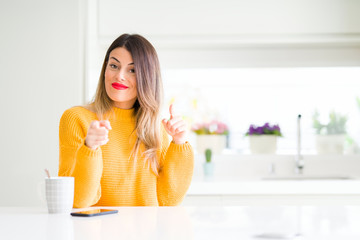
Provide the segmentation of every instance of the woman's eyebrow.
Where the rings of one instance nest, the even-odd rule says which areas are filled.
[[[109,57],[112,59],[113,59],[119,63],[120,63],[120,61],[114,57]]]
[[[110,57],[110,59],[113,59],[119,63],[120,63],[120,61],[114,57]],[[134,63],[130,63],[127,65],[134,65]]]

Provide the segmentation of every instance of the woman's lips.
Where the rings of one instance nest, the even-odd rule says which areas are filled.
[[[122,84],[116,83],[112,83],[112,87],[118,90],[126,90],[128,87]]]

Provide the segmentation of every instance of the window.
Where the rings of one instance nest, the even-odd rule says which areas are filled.
[[[230,127],[229,145],[230,149],[242,153],[248,153],[248,142],[244,135],[250,124],[264,124],[265,122],[276,123],[280,125],[284,137],[278,140],[278,153],[293,153],[296,148],[297,115],[302,114],[302,147],[303,153],[315,153],[315,132],[312,126],[312,116],[315,110],[319,111],[321,119],[326,123],[329,112],[333,110],[337,112],[348,116],[347,128],[349,137],[356,142],[360,142],[360,109],[355,98],[360,97],[360,67],[324,67],[322,68],[248,68],[198,69],[163,69],[163,77],[165,97],[165,106],[175,101],[178,111],[185,115],[190,123],[215,119],[225,121]],[[194,144],[195,135],[191,135],[191,140]]]

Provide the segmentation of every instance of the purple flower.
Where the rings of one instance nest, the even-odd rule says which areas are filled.
[[[261,126],[258,127],[252,124],[250,126],[246,135],[271,135],[282,136],[281,131],[279,125],[270,125],[268,122]]]

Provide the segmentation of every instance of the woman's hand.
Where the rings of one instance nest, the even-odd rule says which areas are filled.
[[[85,145],[90,148],[95,150],[96,149],[101,146],[106,144],[109,141],[108,136],[109,130],[111,130],[110,122],[106,120],[101,120],[103,121],[92,121],[89,127],[87,135],[85,141]]]
[[[181,116],[174,114],[173,105],[172,103],[169,108],[170,114],[170,120],[163,119],[162,122],[168,134],[173,138],[173,142],[177,144],[181,144],[185,143],[185,140],[187,132],[187,126],[185,122],[182,118]]]

